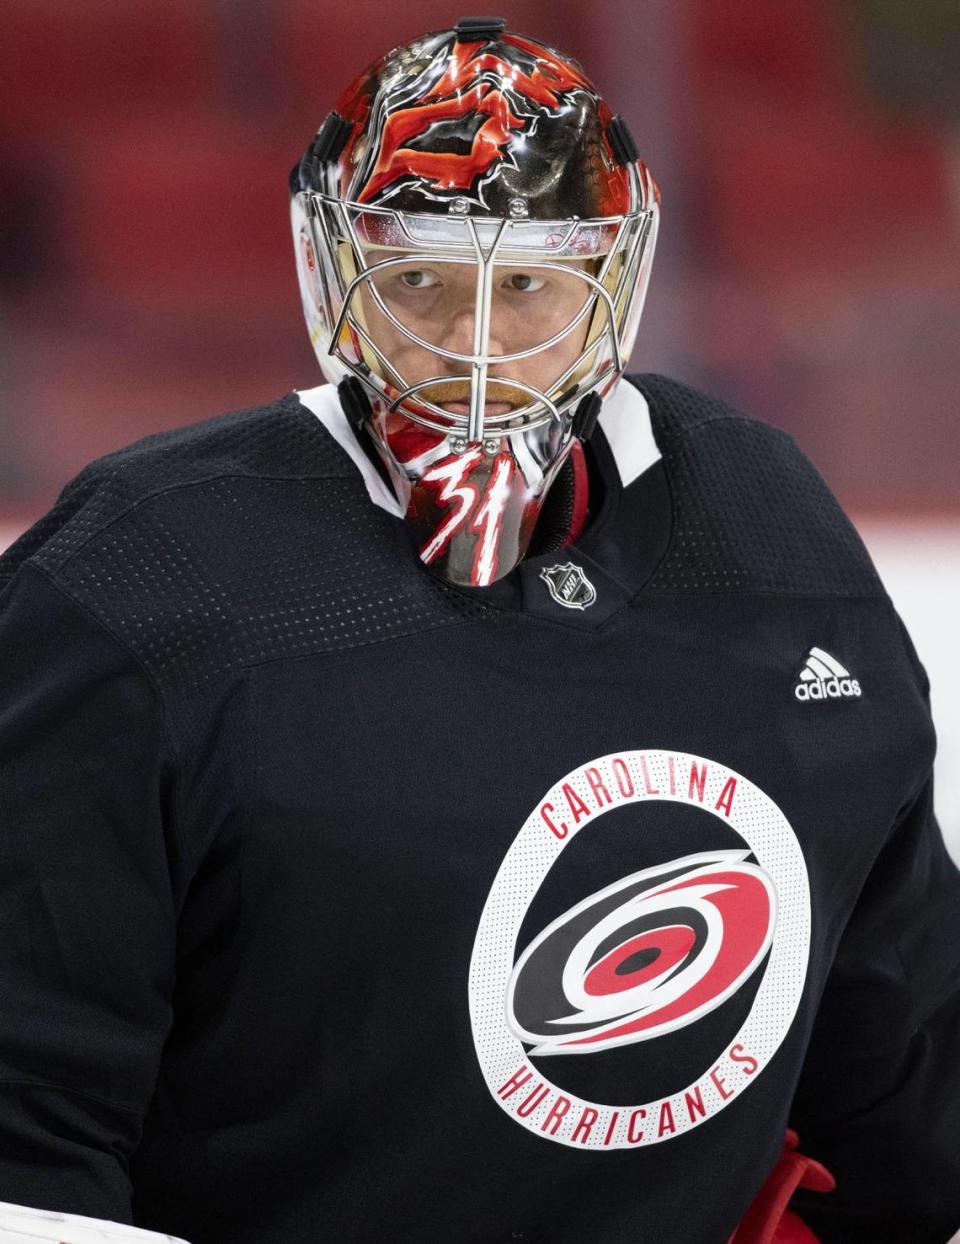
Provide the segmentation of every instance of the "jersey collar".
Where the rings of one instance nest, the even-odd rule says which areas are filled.
[[[599,480],[602,494],[599,511],[593,515],[576,541],[558,550],[525,557],[512,572],[484,587],[446,585],[492,607],[525,613],[548,621],[590,630],[595,629],[630,601],[648,579],[668,546],[671,524],[671,503],[660,451],[653,434],[647,397],[634,379],[624,378],[604,401],[595,431],[584,447],[591,480],[591,502]],[[296,393],[302,405],[314,413],[356,466],[372,502],[402,522],[403,510],[390,485],[361,444],[340,405],[335,385],[326,384]],[[424,572],[440,578],[431,568],[420,563]]]

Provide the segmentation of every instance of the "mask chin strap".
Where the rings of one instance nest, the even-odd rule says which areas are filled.
[[[589,516],[590,484],[589,472],[582,442],[575,440],[557,477],[549,489],[532,535],[526,556],[535,556],[560,550],[577,541],[582,533]]]
[[[338,386],[338,394],[341,406],[348,421],[357,436],[360,440],[372,411],[372,405],[368,394],[357,377],[350,375],[343,379]]]
[[[574,415],[572,428],[574,436],[581,442],[586,442],[590,437],[595,429],[602,407],[602,400],[594,390],[585,395],[578,405]]]
[[[372,406],[369,395],[359,380],[351,375],[344,378],[338,386],[338,396],[342,410],[362,449],[391,493],[402,507],[404,502],[375,441],[370,432],[369,420],[372,413]]]

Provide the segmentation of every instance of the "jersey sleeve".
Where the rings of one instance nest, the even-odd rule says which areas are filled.
[[[34,563],[25,561],[0,593],[0,1150],[0,1202],[132,1224],[132,1203],[128,1167],[156,1081],[161,1050],[172,1019],[178,877],[184,864],[175,826],[176,762],[167,740],[162,709],[152,684],[138,662],[98,620]]]
[[[935,734],[930,716],[929,681],[902,621],[895,615],[916,691],[916,704],[904,704],[903,713],[925,712],[931,743],[919,784],[902,807],[869,874],[843,934],[821,1002],[790,1118],[804,1151],[826,1165],[836,1178],[836,1190],[828,1194],[798,1191],[790,1204],[827,1244],[945,1244],[960,1225],[960,872],[948,853],[933,807]]]

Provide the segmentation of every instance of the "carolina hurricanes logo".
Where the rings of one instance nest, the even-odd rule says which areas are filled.
[[[559,109],[566,91],[590,88],[588,81],[570,65],[546,65],[538,59],[536,46],[513,35],[509,43],[498,43],[496,53],[483,43],[453,43],[447,69],[431,89],[412,104],[389,113],[384,121],[376,162],[362,191],[356,196],[359,202],[370,202],[394,186],[420,180],[428,192],[469,191],[507,157],[510,138],[522,132],[531,132],[540,113]],[[442,149],[452,122],[460,122],[455,138],[462,143],[471,131],[469,152]],[[502,91],[498,84],[505,80],[512,82],[509,92]],[[508,60],[514,44],[520,54]]]
[[[529,1054],[566,1054],[587,1053],[656,1037],[691,1023],[720,1004],[753,972],[771,943],[776,902],[771,880],[761,868],[741,862],[749,852],[732,850],[694,856],[638,872],[590,896],[548,926],[523,953],[512,972],[507,1001],[509,1027],[523,1040],[537,1042]]]
[[[538,800],[504,856],[480,917],[470,965],[468,988],[471,1026],[480,1070],[495,1106],[538,1139],[602,1153],[660,1143],[686,1135],[751,1087],[777,1052],[796,1015],[806,980],[810,937],[809,885],[803,853],[791,826],[774,801],[746,777],[709,758],[670,750],[618,751],[589,760],[561,778]],[[622,847],[643,856],[670,835],[658,829],[659,807],[666,803],[690,807],[708,845],[722,823],[724,836],[737,835],[743,846],[716,846],[649,864],[585,895],[520,944],[520,935],[541,886],[566,850],[577,852],[562,871],[574,883],[594,846],[575,847],[580,835],[614,833],[610,822],[595,830],[607,811],[643,805],[614,823],[625,836]],[[625,1075],[624,1093],[602,1101],[586,1087]],[[748,1011],[736,995],[749,989]],[[653,1077],[645,1098],[634,1096]],[[665,822],[677,822],[674,808]]]

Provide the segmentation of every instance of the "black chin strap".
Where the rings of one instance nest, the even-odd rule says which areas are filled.
[[[338,395],[341,406],[351,426],[359,439],[363,439],[361,435],[367,420],[372,411],[370,400],[360,381],[353,375],[344,378],[338,386]]]
[[[338,384],[338,395],[341,406],[361,448],[374,466],[387,488],[391,496],[396,497],[394,486],[386,466],[382,459],[369,431],[369,419],[372,409],[369,399],[362,385],[356,377],[349,376]]]

